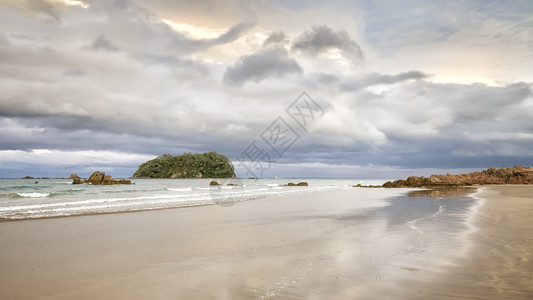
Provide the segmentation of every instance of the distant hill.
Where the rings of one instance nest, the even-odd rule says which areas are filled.
[[[156,158],[146,162],[140,165],[137,171],[133,174],[132,178],[228,178],[235,177],[234,168],[229,159],[224,155],[212,152],[201,154],[186,153],[182,155],[178,155],[174,156],[169,154],[164,154]]]

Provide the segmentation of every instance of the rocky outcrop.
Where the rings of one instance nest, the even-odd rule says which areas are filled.
[[[73,184],[78,184],[85,183],[85,181],[82,182],[82,179],[76,174],[74,173],[69,176],[69,179],[73,179]]]
[[[208,184],[211,186],[219,186],[220,184],[219,183],[215,181],[212,181]]]
[[[506,168],[496,169],[495,166],[480,172],[474,172],[466,174],[462,174],[454,175],[450,174],[442,175],[432,175],[428,177],[423,177],[412,176],[407,178],[394,181],[389,181],[382,185],[385,187],[391,188],[404,187],[420,187],[425,188],[446,187],[493,184],[533,184],[533,167],[516,166],[512,168]]]
[[[110,175],[107,175],[103,172],[96,171],[86,180],[82,180],[80,177],[75,174],[71,174],[69,178],[73,179],[73,184],[81,184],[85,183],[93,185],[106,185],[127,184],[131,184],[131,180],[121,179],[117,180],[113,179]]]
[[[356,184],[358,185],[354,185],[353,187],[362,188],[380,188],[383,186],[379,185],[368,185]]]
[[[287,184],[283,186],[308,186],[308,183],[306,182],[300,182],[296,184],[292,182],[290,182]]]

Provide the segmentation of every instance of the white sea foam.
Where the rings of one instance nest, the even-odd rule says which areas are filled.
[[[18,195],[22,197],[31,198],[38,198],[47,197],[51,194],[49,193],[42,193],[33,192],[29,193],[15,193]]]
[[[190,187],[186,187],[188,188],[165,188],[169,191],[173,191],[182,192],[190,191],[193,189]]]
[[[166,181],[141,181],[135,186],[114,186],[110,187],[104,186],[90,187],[86,186],[66,189],[59,186],[68,182],[52,182],[56,185],[45,192],[41,190],[42,186],[32,185],[24,185],[26,193],[10,193],[8,188],[6,195],[12,195],[16,197],[7,197],[0,202],[0,218],[8,218],[17,219],[75,215],[106,212],[115,212],[189,206],[193,205],[216,204],[223,200],[229,200],[233,202],[244,201],[272,195],[283,195],[307,193],[320,190],[340,188],[340,185],[326,185],[321,181],[308,187],[282,187],[283,182],[243,186],[222,186],[212,187],[206,186],[208,182],[193,181],[177,187]]]
[[[445,211],[445,206],[443,205],[439,205],[439,207],[437,211],[431,215],[429,216],[418,218],[411,220],[405,223],[413,230],[416,231],[421,234],[424,233],[415,225],[420,221],[425,220],[431,218],[437,217],[437,216]]]

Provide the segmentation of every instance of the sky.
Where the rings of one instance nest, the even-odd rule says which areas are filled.
[[[139,164],[162,154],[218,152],[231,158],[239,176],[288,177],[389,178],[450,172],[455,173],[495,167],[533,164],[533,1],[432,1],[416,0],[394,1],[334,1],[155,0],[147,1],[125,0],[0,0],[0,177],[88,175],[97,169],[117,177],[131,176]]]

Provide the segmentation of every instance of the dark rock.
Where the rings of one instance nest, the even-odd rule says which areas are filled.
[[[442,175],[432,175],[427,178],[412,176],[406,179],[402,179],[391,182],[391,181],[386,182],[383,187],[395,188],[402,187],[426,187],[424,188],[467,186],[474,185],[497,184],[533,184],[533,168],[520,166],[516,166],[512,168],[506,168],[496,169],[495,166],[480,172],[474,172],[466,174],[460,174],[454,175],[450,174]]]
[[[306,182],[300,182],[296,184],[292,182],[290,182],[287,184],[283,186],[308,186],[308,183]]]
[[[105,173],[103,172],[96,171],[86,180],[81,180],[81,178],[75,174],[71,174],[70,178],[73,179],[73,184],[78,184],[87,183],[93,185],[104,185],[127,184],[131,184],[130,180],[123,179],[117,180],[113,179],[110,175],[105,175]]]
[[[20,179],[36,179],[34,177],[30,176],[26,176],[22,178]]]
[[[219,186],[220,184],[219,183],[215,181],[212,181],[208,184],[211,186]]]
[[[85,181],[82,181],[80,177],[74,173],[70,175],[69,179],[73,179],[73,183],[71,184],[78,184],[85,183]]]
[[[378,185],[364,185],[358,184],[352,187],[365,188],[382,188],[382,186]]]

